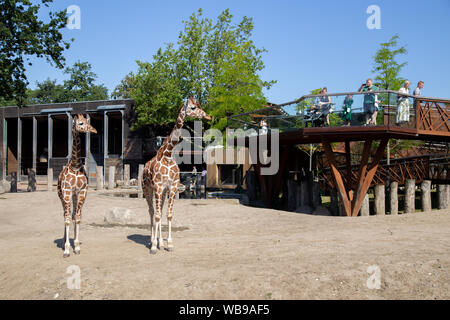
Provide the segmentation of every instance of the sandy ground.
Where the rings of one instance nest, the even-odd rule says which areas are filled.
[[[0,195],[0,299],[450,299],[450,210],[395,216],[377,216],[353,218],[316,216],[242,206],[232,200],[176,200],[173,235],[175,248],[173,252],[162,250],[155,255],[149,253],[148,213],[145,200],[107,197],[90,189],[84,209],[81,231],[81,254],[63,259],[61,245],[63,232],[62,208],[56,193],[41,192]],[[112,207],[130,208],[136,216],[136,226],[104,226],[104,213]],[[80,267],[80,289],[67,289],[67,279],[71,276],[65,272],[70,265]],[[377,267],[379,269],[380,289],[376,288]]]

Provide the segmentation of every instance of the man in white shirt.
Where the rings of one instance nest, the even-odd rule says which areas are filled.
[[[421,89],[423,88],[424,84],[424,82],[423,81],[419,81],[416,88],[413,93],[414,96],[420,96],[421,94]]]

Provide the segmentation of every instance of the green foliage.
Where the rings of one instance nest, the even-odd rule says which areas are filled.
[[[97,85],[94,83],[97,77],[95,73],[91,71],[92,67],[90,63],[77,61],[72,67],[65,68],[67,69],[63,72],[71,77],[67,80],[65,80],[63,85],[64,91],[63,102],[76,102],[83,101],[104,100],[108,98],[107,88],[103,84]]]
[[[130,72],[130,73],[126,75],[124,79],[121,80],[121,82],[114,90],[111,94],[111,98],[114,99],[129,99],[131,90],[135,88],[136,77],[133,72]]]
[[[297,103],[296,107],[297,113],[301,113],[305,110],[311,108],[311,107],[313,104],[314,99],[312,98],[307,98]],[[322,88],[318,88],[318,89],[311,90],[309,94],[314,95],[320,94],[322,90]]]
[[[42,82],[37,82],[37,89],[33,90],[29,90],[28,95],[27,104],[39,104],[54,103],[63,102],[65,93],[63,85],[57,84],[56,80],[52,80],[48,79]]]
[[[261,80],[258,74],[264,67],[261,56],[266,50],[256,48],[251,38],[253,27],[253,20],[245,16],[239,24],[232,24],[232,16],[227,8],[218,17],[215,23],[210,19],[203,17],[201,8],[197,13],[192,14],[187,21],[183,21],[185,29],[179,34],[177,46],[169,43],[164,49],[160,49],[153,57],[153,62],[145,62],[137,61],[139,70],[135,75],[131,74],[116,88],[121,96],[128,96],[134,99],[137,118],[134,129],[149,125],[167,125],[172,124],[176,117],[183,100],[190,96],[195,96],[205,110],[213,116],[212,125],[221,130],[225,128],[227,116],[233,114],[260,108],[267,102],[261,90],[270,88],[274,81],[266,82]]]
[[[91,71],[92,67],[89,63],[77,61],[73,66],[65,69],[64,73],[69,75],[69,79],[65,80],[62,84],[57,84],[55,80],[48,79],[42,82],[37,82],[37,89],[33,90],[28,90],[25,104],[42,104],[53,103],[74,102],[100,100],[106,100],[108,97],[107,88],[103,85],[96,85],[95,82],[97,75]]]
[[[404,46],[397,48],[399,36],[395,35],[386,43],[381,43],[380,47],[377,51],[374,57],[373,70],[371,71],[377,74],[374,84],[383,90],[398,90],[402,85],[405,80],[399,76],[401,69],[408,63],[398,63],[396,59],[398,55],[407,54],[407,50]]]
[[[34,4],[29,0],[0,0],[0,103],[9,105],[8,101],[14,104],[22,105],[26,101],[27,81],[25,64],[32,65],[29,61],[29,56],[45,57],[50,64],[54,64],[59,68],[63,68],[65,60],[63,56],[63,51],[69,48],[69,43],[63,40],[60,30],[64,28],[66,23],[66,11],[49,12],[49,22],[44,22],[38,19],[38,12],[42,4],[48,7],[52,0],[41,0],[41,4]]]

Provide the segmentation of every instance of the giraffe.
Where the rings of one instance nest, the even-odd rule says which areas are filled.
[[[171,227],[173,216],[173,204],[180,181],[179,174],[179,168],[176,162],[172,157],[173,149],[180,141],[181,131],[186,117],[191,117],[201,119],[211,120],[211,118],[206,112],[202,110],[200,105],[193,96],[188,98],[180,109],[176,123],[170,135],[166,137],[163,143],[159,149],[156,156],[146,163],[143,174],[142,185],[143,192],[149,207],[151,233],[150,246],[150,254],[156,254],[157,250],[163,248],[163,243],[161,229],[161,217],[165,199],[168,193],[168,205],[167,214],[168,226],[167,251],[173,251],[173,241],[171,235]],[[155,199],[156,215],[153,205],[153,196]]]
[[[86,197],[88,186],[88,179],[81,158],[81,150],[80,133],[97,133],[96,129],[91,126],[86,118],[82,114],[78,114],[73,118],[72,131],[73,142],[72,146],[71,157],[68,163],[61,172],[58,178],[58,185],[57,187],[58,195],[61,200],[64,211],[64,221],[65,225],[64,234],[64,252],[63,257],[70,257],[69,229],[72,219],[74,222],[74,254],[80,254],[79,230],[81,219],[81,210]],[[71,211],[71,202],[72,206],[73,214]]]

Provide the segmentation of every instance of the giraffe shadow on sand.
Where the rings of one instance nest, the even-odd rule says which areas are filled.
[[[138,244],[143,245],[149,249],[149,250],[151,249],[151,245],[150,240],[151,239],[150,235],[134,234],[127,236],[127,240],[128,239]]]
[[[54,240],[53,243],[56,244],[57,248],[59,248],[63,250],[64,252],[64,236],[63,238],[57,239]],[[70,241],[70,246],[73,248],[75,248],[74,239],[72,238],[68,240]],[[80,246],[82,242],[80,240]]]

